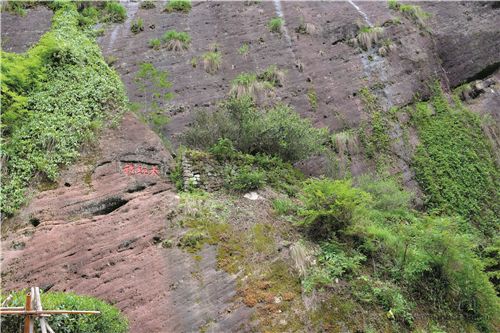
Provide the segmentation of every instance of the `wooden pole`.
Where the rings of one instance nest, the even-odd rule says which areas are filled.
[[[27,313],[26,312],[31,310],[31,294],[29,291],[26,295],[25,311],[21,311],[21,313]],[[28,315],[25,316],[24,329],[24,333],[30,333],[31,317]],[[13,311],[13,315],[14,314],[20,313],[19,311]],[[0,314],[4,312],[0,312],[0,313]]]
[[[32,319],[31,317],[29,329],[29,333],[34,333],[34,325],[35,321],[33,317]],[[35,296],[34,292],[34,288],[32,286],[30,289],[31,296],[32,294],[31,304],[31,308],[33,308],[34,300],[35,300],[34,296]]]
[[[34,310],[0,310],[0,315],[17,314],[29,315],[34,316],[50,315],[67,314],[100,314],[100,311],[92,311],[60,310],[44,310],[40,311]]]
[[[40,293],[39,287],[35,287],[35,294],[36,306],[36,310],[41,311],[42,311],[42,307]],[[42,333],[47,333],[46,321],[44,317],[39,317],[40,326]]]

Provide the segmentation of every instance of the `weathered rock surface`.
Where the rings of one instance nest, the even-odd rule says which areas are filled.
[[[0,18],[1,16],[0,24],[2,28],[1,30],[2,48],[3,51],[20,53],[25,51],[38,42],[39,38],[51,28],[51,19],[53,12],[45,6],[37,6],[28,10],[28,14],[24,17],[8,12],[2,10]]]
[[[433,14],[429,21],[429,26],[436,41],[436,50],[449,80],[449,84],[454,87],[464,82],[474,79],[482,79],[491,74],[500,66],[500,30],[497,25],[500,18],[500,7],[498,2],[493,1],[489,2],[459,2],[445,6],[438,2],[427,2],[419,3],[423,9]]]
[[[169,71],[175,97],[165,105],[165,114],[171,117],[171,121],[164,129],[164,134],[176,144],[178,136],[191,121],[196,109],[213,109],[219,100],[227,96],[230,89],[230,81],[240,73],[260,71],[273,63],[287,71],[285,84],[275,92],[278,99],[290,104],[303,116],[311,119],[316,126],[326,126],[333,132],[356,127],[367,117],[358,93],[361,88],[367,87],[376,93],[385,110],[394,105],[407,105],[417,95],[424,98],[429,93],[428,84],[437,78],[455,85],[483,71],[485,67],[498,61],[498,32],[495,28],[499,10],[489,3],[418,3],[432,16],[425,24],[430,33],[398,11],[390,10],[385,2],[355,2],[359,10],[347,2],[281,2],[279,6],[273,2],[197,2],[189,13],[162,13],[163,3],[158,2],[155,9],[138,9],[137,3],[128,3],[130,18],[142,18],[146,27],[144,32],[133,34],[128,27],[129,23],[111,28],[99,41],[105,55],[118,57],[114,65],[124,80],[131,100],[140,103],[144,101],[143,93],[138,90],[133,79],[140,63],[151,62],[159,69]],[[385,26],[384,38],[391,39],[396,48],[384,57],[377,54],[376,49],[366,52],[349,45],[348,41],[358,32],[358,25],[367,25],[363,12],[371,24]],[[164,32],[171,29],[188,32],[192,38],[190,50],[181,53],[148,48],[148,41],[153,38],[160,38]],[[216,42],[222,55],[222,68],[213,75],[204,72],[201,57]],[[349,171],[354,175],[373,170],[373,163],[360,155],[352,158]],[[285,20],[284,34],[271,33],[266,25],[270,19],[282,15]],[[321,157],[304,164],[306,172],[313,174],[325,173],[324,162]],[[295,29],[304,23],[313,23],[317,31],[310,35],[298,34]],[[409,183],[413,182],[409,165],[403,161],[394,172],[404,174]],[[317,96],[317,108],[313,110],[307,92],[314,92]],[[249,46],[249,53],[245,58],[237,50],[246,42]],[[471,30],[466,22],[480,22]],[[396,151],[396,155],[404,155],[404,151]]]

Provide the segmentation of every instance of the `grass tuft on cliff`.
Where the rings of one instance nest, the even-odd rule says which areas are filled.
[[[180,12],[187,13],[191,10],[192,6],[191,4],[191,0],[169,0],[169,1],[164,10],[169,13],[174,12]]]
[[[172,51],[183,51],[189,48],[191,42],[191,38],[187,32],[179,32],[175,30],[168,30],[163,34],[162,38],[162,42],[165,43],[167,50]]]
[[[220,52],[216,51],[211,51],[204,53],[202,56],[204,69],[207,73],[211,74],[215,74],[219,69],[221,65],[222,61],[222,56]]]
[[[117,74],[108,67],[95,41],[79,28],[79,15],[74,4],[67,2],[61,2],[53,17],[51,30],[42,37],[36,46],[23,54],[18,54],[2,52],[1,74],[2,84],[2,149],[1,153],[3,185],[1,191],[1,212],[12,215],[26,199],[26,188],[33,180],[42,179],[55,180],[58,175],[59,167],[70,163],[79,156],[79,149],[82,143],[92,140],[97,130],[112,116],[116,117],[125,110],[126,98],[123,86]]]

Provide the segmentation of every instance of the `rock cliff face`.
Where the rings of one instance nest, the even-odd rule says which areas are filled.
[[[46,290],[70,291],[102,298],[114,304],[130,318],[130,332],[194,332],[211,320],[218,321],[213,330],[228,332],[250,321],[251,310],[242,305],[233,304],[236,288],[234,278],[216,268],[215,247],[207,247],[200,254],[201,262],[195,261],[191,255],[177,248],[165,248],[163,241],[176,237],[180,232],[179,226],[173,222],[179,199],[166,176],[172,158],[156,135],[129,113],[116,129],[103,134],[97,147],[92,148],[80,161],[63,172],[55,189],[42,192],[35,196],[19,215],[4,225],[2,245],[3,258],[2,267],[3,288],[10,290],[23,288],[30,285],[37,285]],[[201,275],[206,282],[202,284],[194,273]],[[7,230],[10,225],[16,230]]]
[[[134,79],[140,63],[149,61],[158,68],[169,72],[175,96],[168,103],[170,122],[164,129],[165,136],[176,144],[179,133],[191,122],[195,109],[214,109],[217,102],[228,95],[231,81],[240,73],[261,71],[270,65],[275,65],[287,71],[285,85],[276,91],[277,99],[291,105],[303,116],[311,119],[316,126],[327,127],[333,132],[358,127],[367,116],[359,95],[360,88],[368,87],[377,95],[384,108],[409,104],[417,95],[424,99],[429,93],[428,84],[434,80],[441,80],[448,88],[492,73],[499,60],[499,32],[494,23],[499,16],[498,7],[493,3],[418,3],[431,15],[423,27],[398,11],[389,9],[385,2],[357,2],[353,5],[348,2],[257,2],[196,2],[189,14],[161,12],[161,3],[153,10],[138,9],[138,3],[128,3],[130,14],[145,21],[145,31],[135,35],[128,28],[131,18],[124,24],[115,27],[99,40],[105,55],[116,57],[114,65],[127,87],[131,101],[142,103],[143,95],[137,88]],[[384,26],[384,38],[391,40],[396,49],[383,57],[373,51],[365,52],[348,44],[362,25]],[[190,50],[181,53],[148,48],[148,41],[153,38],[160,38],[164,32],[171,29],[188,32],[192,38]],[[222,53],[222,68],[214,75],[204,72],[200,58],[215,42]],[[360,156],[352,156],[351,173],[355,175],[374,169],[372,163]],[[325,172],[323,158],[317,158],[302,166],[307,173],[318,174]],[[268,20],[281,15],[286,22],[283,34],[272,33],[267,26]],[[404,161],[394,173],[402,173],[408,186],[415,187],[408,164]],[[312,23],[317,31],[309,36],[295,31],[303,23]],[[245,43],[250,46],[246,58],[237,51]],[[313,108],[307,96],[312,92],[317,96],[317,106]],[[406,154],[394,147],[397,156]]]
[[[137,2],[125,2],[129,16],[126,23],[108,26],[99,43],[105,56],[115,58],[113,66],[121,76],[132,102],[142,103],[144,96],[133,81],[141,62],[150,62],[160,69],[168,71],[175,97],[163,106],[172,121],[161,130],[167,139],[178,145],[178,136],[192,120],[196,109],[214,109],[219,101],[228,95],[230,83],[239,73],[261,71],[271,64],[287,70],[285,85],[276,89],[275,98],[291,105],[304,117],[310,118],[317,127],[327,127],[332,133],[357,128],[369,119],[358,92],[366,86],[377,96],[383,109],[410,104],[416,95],[424,99],[429,93],[428,82],[438,79],[449,89],[470,81],[488,79],[474,84],[473,89],[464,99],[473,111],[491,116],[494,124],[484,130],[499,153],[500,135],[497,124],[500,120],[500,78],[498,70],[500,50],[499,7],[497,2],[419,3],[431,15],[424,28],[382,2],[327,2],[264,1],[260,2],[196,2],[188,14],[162,12],[163,3],[156,3],[156,9],[140,9]],[[28,205],[16,216],[2,225],[2,288],[9,289],[38,285],[45,289],[68,290],[100,297],[117,305],[129,318],[132,332],[192,332],[209,327],[213,332],[249,331],[253,329],[254,309],[243,304],[237,297],[236,277],[217,269],[215,247],[206,245],[197,259],[178,248],[165,248],[165,240],[178,239],[183,230],[175,221],[179,198],[168,176],[172,166],[172,157],[156,134],[132,115],[127,113],[119,126],[102,134],[96,147],[88,147],[79,162],[63,171],[59,181],[50,191],[37,191]],[[50,27],[51,11],[39,6],[23,18],[2,12],[2,44],[5,51],[23,52]],[[382,26],[396,48],[385,56],[351,46],[349,42],[359,32],[358,24]],[[171,29],[189,32],[193,41],[188,51],[180,53],[148,48],[148,41]],[[412,150],[394,140],[391,150],[398,158],[392,173],[400,173],[406,185],[418,190],[410,165]],[[205,72],[200,61],[194,67],[192,58],[200,59],[213,42],[222,53],[222,69],[212,75]],[[355,175],[371,171],[376,166],[361,153],[351,155],[350,172]],[[297,165],[310,174],[325,173],[326,159],[320,156]],[[276,15],[285,18],[285,28],[282,34],[270,33],[266,23]],[[144,20],[145,30],[137,35],[130,32],[130,24],[136,17]],[[312,23],[317,29],[312,35],[295,32],[302,23]],[[249,203],[248,210],[268,214],[270,207]],[[315,92],[318,106],[312,106],[307,92]],[[237,51],[245,43],[249,45],[248,55],[244,56]],[[419,142],[414,132],[410,133],[412,148]],[[395,128],[391,137],[395,139],[401,134]]]

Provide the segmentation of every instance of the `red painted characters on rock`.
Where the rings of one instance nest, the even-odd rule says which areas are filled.
[[[135,175],[144,175],[159,176],[160,174],[159,169],[157,165],[153,165],[149,170],[148,166],[140,164],[135,165],[132,163],[128,163],[123,166],[122,171],[122,172],[128,176]]]

